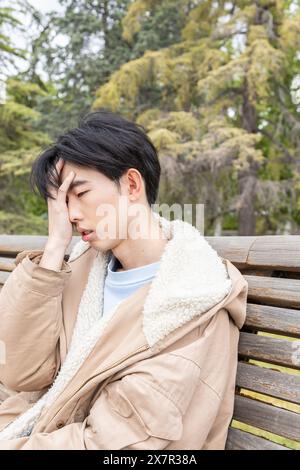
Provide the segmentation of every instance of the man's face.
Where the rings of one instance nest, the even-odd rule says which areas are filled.
[[[84,240],[89,242],[91,246],[102,251],[114,248],[119,244],[121,239],[126,238],[127,230],[127,212],[124,206],[128,203],[127,194],[127,185],[120,179],[121,188],[119,189],[116,183],[98,171],[85,167],[78,166],[65,162],[61,172],[61,181],[63,181],[71,171],[75,171],[75,176],[67,194],[67,202],[69,213],[69,219],[76,228],[77,231],[88,230],[94,231],[87,237],[83,237]]]

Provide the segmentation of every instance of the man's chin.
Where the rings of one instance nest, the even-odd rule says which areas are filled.
[[[92,240],[89,242],[90,246],[99,251],[103,251],[102,252],[110,250],[115,247],[118,243],[116,240],[106,239],[101,239],[97,238],[97,239]]]

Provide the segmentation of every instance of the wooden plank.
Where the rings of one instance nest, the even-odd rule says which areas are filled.
[[[239,349],[239,355],[244,358],[249,358],[261,361],[293,368],[299,370],[300,368],[298,348],[300,347],[300,341],[296,342],[264,336],[257,335],[250,333],[243,332],[240,334]]]
[[[234,419],[243,423],[248,424],[281,436],[300,442],[300,414],[280,408],[246,397],[236,395],[234,409]]]
[[[258,301],[270,305],[287,307],[300,308],[300,280],[294,279],[278,278],[272,277],[256,276],[244,275],[245,278],[248,283],[249,288],[248,291],[248,299]]]
[[[262,269],[269,268],[290,271],[300,271],[300,235],[286,235],[288,236],[275,235],[271,236],[261,236],[243,237],[235,236],[205,237],[212,247],[216,249],[221,256],[228,259],[239,267],[250,268],[258,268]],[[29,249],[43,249],[47,240],[47,236],[22,235],[0,235],[0,254],[5,253],[5,255],[14,256],[21,251]],[[74,235],[72,239],[80,240],[79,235]]]
[[[233,263],[240,267],[248,267],[247,260],[249,251],[256,238],[255,236],[242,236],[244,237],[236,236],[209,236],[205,238],[209,243],[219,254],[221,257],[229,259]]]
[[[288,448],[280,445],[268,440],[261,437],[256,436],[250,433],[237,429],[233,428],[229,428],[227,440],[226,445],[226,450],[289,450]]]
[[[245,328],[250,329],[259,330],[267,332],[280,334],[300,338],[300,310],[289,309],[285,308],[270,306],[247,303],[247,314],[245,324]]]
[[[13,271],[14,267],[15,267],[14,263],[14,259],[16,258],[8,258],[0,257],[0,271],[5,271],[9,272]]]
[[[269,235],[267,236],[257,236],[247,237],[235,236],[205,237],[214,249],[223,257],[228,259],[241,269],[248,268],[268,269],[270,268],[278,270],[293,271],[300,272],[300,235]]]
[[[243,362],[239,362],[238,365],[236,384],[239,387],[280,399],[288,401],[293,403],[300,404],[300,376],[284,373],[270,369],[261,367]]]
[[[46,236],[21,235],[20,235],[0,235],[0,254],[3,256],[7,256],[14,257],[20,252],[25,250],[38,249],[43,249],[45,245],[47,238]]]
[[[33,250],[44,249],[44,247],[48,238],[47,236],[20,235],[0,235],[0,254],[3,258],[3,256],[15,257],[19,252],[26,250]],[[73,236],[72,240],[67,250],[66,249],[66,254],[69,254],[71,250],[75,243],[79,241],[82,238],[78,236]]]
[[[300,271],[300,235],[283,235],[281,236],[257,236],[249,251],[247,262],[248,266],[271,267],[286,270],[287,267],[289,271]]]

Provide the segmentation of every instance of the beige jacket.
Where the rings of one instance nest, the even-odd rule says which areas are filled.
[[[38,264],[43,252],[39,250],[25,251],[18,255],[15,262],[16,267],[7,280],[0,294],[0,340],[5,344],[6,360],[0,367],[0,380],[7,388],[20,392],[7,399],[0,405],[0,449],[169,449],[224,449],[233,410],[239,331],[245,321],[248,284],[237,268],[229,260],[221,258],[195,228],[185,222],[177,221],[169,222],[160,217],[160,222],[169,239],[162,257],[158,272],[153,281],[145,285],[120,303],[114,312],[104,320],[101,316],[103,285],[110,253],[99,253],[87,243],[80,241],[73,250],[70,257],[58,272],[42,268]],[[50,394],[50,401],[43,407],[29,435],[2,439],[1,435],[29,414]],[[55,378],[60,391],[57,397],[48,390],[55,391]],[[72,334],[77,347],[71,355]]]

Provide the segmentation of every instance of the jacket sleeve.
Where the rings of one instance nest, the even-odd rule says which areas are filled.
[[[161,356],[151,358],[134,365],[132,372],[119,379],[107,384],[91,408],[89,414],[82,423],[70,423],[62,428],[50,433],[35,433],[30,436],[8,441],[0,441],[0,449],[41,450],[45,449],[92,450],[155,450],[164,449],[169,443],[180,439],[183,432],[183,424],[182,419],[188,407],[200,379],[200,368],[188,359],[169,354],[166,362]]]
[[[0,339],[3,358],[0,363],[0,381],[9,389],[19,391],[36,391],[41,390],[52,382],[59,366],[59,337],[62,326],[62,293],[65,285],[71,273],[70,265],[64,261],[60,271],[49,270],[38,265],[44,251],[39,250],[27,251],[18,254],[15,261],[16,266],[5,283],[0,293]]]

